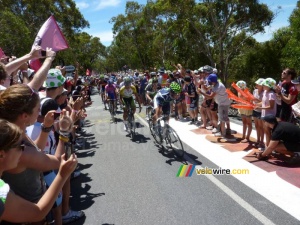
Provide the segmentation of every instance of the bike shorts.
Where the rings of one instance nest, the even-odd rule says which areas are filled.
[[[129,97],[131,98],[123,98],[123,100],[125,104],[125,109],[129,108],[127,107],[129,106],[132,108],[130,109],[135,109],[136,108],[133,97]]]
[[[114,93],[107,93],[108,99],[112,100],[116,100],[116,97]]]
[[[154,105],[154,109],[159,108],[157,107],[162,107],[162,110],[163,114],[169,115],[170,113],[170,104],[169,102],[162,104],[164,105],[159,105],[157,99],[155,98],[153,99]]]

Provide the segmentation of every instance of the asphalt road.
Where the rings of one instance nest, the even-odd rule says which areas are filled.
[[[141,225],[160,224],[164,225],[189,224],[213,225],[254,224],[300,224],[300,222],[267,200],[258,193],[252,190],[231,176],[194,176],[187,178],[175,177],[181,164],[193,164],[214,168],[218,167],[184,143],[186,154],[184,159],[178,159],[175,155],[163,155],[154,143],[146,123],[137,118],[137,136],[135,142],[123,131],[122,112],[117,115],[118,123],[111,123],[109,112],[104,110],[99,95],[92,95],[93,105],[87,109],[88,115],[83,135],[86,140],[85,149],[77,151],[79,166],[82,171],[82,175],[72,181],[72,190],[71,205],[73,210],[83,210],[87,217],[72,224],[95,225],[104,224]],[[139,116],[145,117],[145,108]]]

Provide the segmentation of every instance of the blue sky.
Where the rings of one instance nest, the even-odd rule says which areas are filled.
[[[124,14],[125,10],[126,0],[75,0],[77,6],[83,15],[86,20],[90,22],[90,28],[83,30],[86,32],[95,37],[99,37],[101,42],[106,46],[110,45],[113,38],[112,29],[113,24],[109,23],[111,18],[120,14]],[[259,1],[268,5],[272,11],[277,12],[277,16],[271,25],[271,26],[265,28],[265,33],[261,34],[258,34],[254,36],[258,41],[262,42],[268,40],[272,37],[273,32],[282,27],[289,25],[288,19],[291,14],[297,3],[297,0],[261,0]],[[140,4],[146,4],[147,0],[134,0]]]

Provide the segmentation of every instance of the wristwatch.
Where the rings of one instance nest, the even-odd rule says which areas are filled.
[[[53,125],[49,127],[45,127],[43,123],[41,125],[41,129],[43,132],[47,132],[47,133],[51,131],[53,129]]]

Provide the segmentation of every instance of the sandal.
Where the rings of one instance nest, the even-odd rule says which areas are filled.
[[[259,152],[256,156],[258,160],[264,160],[264,161],[268,160],[268,156],[262,156],[262,153],[264,152]]]
[[[249,140],[245,138],[245,139],[242,140],[241,143],[245,143],[249,142]]]

